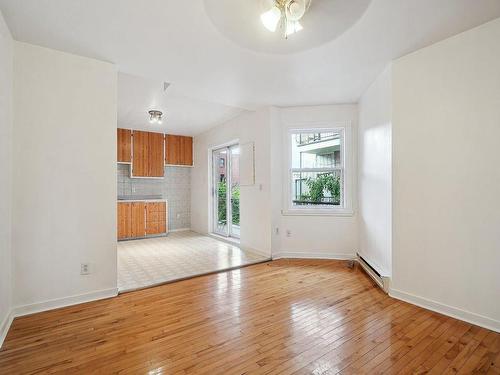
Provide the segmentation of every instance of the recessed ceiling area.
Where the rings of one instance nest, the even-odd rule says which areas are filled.
[[[311,7],[303,19],[305,29],[283,41],[279,33],[269,33],[260,22],[261,0],[105,0],[0,0],[0,5],[13,36],[17,40],[115,63],[120,72],[146,78],[161,87],[163,82],[171,82],[176,96],[191,100],[192,112],[209,126],[218,113],[232,107],[252,110],[261,106],[291,106],[357,102],[363,92],[392,60],[500,16],[500,0],[371,0],[313,0]],[[131,108],[129,118],[119,115],[124,124],[139,121]],[[261,45],[256,44],[263,36],[275,39]],[[142,109],[146,114],[151,98],[140,101],[147,107]],[[186,124],[191,121],[179,114],[179,122]],[[251,41],[247,39],[253,29],[256,33]],[[336,14],[323,15],[323,9]],[[280,46],[267,53],[271,45]],[[169,107],[165,112],[168,125]],[[239,26],[238,35],[231,34]]]
[[[163,82],[123,73],[119,73],[118,80],[118,127],[156,132],[193,136],[202,132],[213,126],[221,124],[245,111],[240,108],[231,107],[220,104],[187,97],[176,93],[175,85],[170,85],[166,90]],[[149,122],[148,110],[160,110],[163,114],[161,124]]]
[[[307,50],[321,45],[333,40],[353,25],[365,12],[371,0],[313,0],[310,7],[300,21],[305,31],[291,35],[285,43],[282,32],[272,33],[265,29],[262,24],[260,18],[265,9],[261,0],[250,1],[246,0],[204,0],[206,12],[210,19],[221,34],[242,47],[261,52],[277,54],[287,54]]]

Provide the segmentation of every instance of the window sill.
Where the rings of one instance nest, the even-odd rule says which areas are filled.
[[[307,209],[291,209],[287,210],[282,210],[281,213],[284,216],[322,216],[345,217],[350,217],[354,216],[354,211],[349,209],[338,209],[334,210],[332,209],[313,209],[315,210]]]

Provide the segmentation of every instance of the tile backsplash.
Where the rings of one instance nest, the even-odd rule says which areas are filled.
[[[160,195],[168,201],[169,225],[170,230],[190,228],[191,182],[191,168],[187,167],[177,167],[169,166],[165,167],[165,175],[164,179],[134,179],[130,178],[130,165],[124,164],[118,164],[117,178],[118,188],[118,196],[139,195]]]

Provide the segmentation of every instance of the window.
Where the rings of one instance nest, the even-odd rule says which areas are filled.
[[[288,211],[292,212],[314,214],[328,214],[334,212],[339,212],[345,209],[345,192],[344,129],[339,127],[334,129],[317,129],[293,130],[288,133],[289,151],[289,166]]]

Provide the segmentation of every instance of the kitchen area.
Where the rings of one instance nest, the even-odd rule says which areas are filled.
[[[193,138],[189,136],[174,135],[150,131],[117,128],[117,230],[118,288],[121,293],[153,286],[260,262],[266,259],[262,256],[243,250],[233,241],[226,241],[222,238],[194,232],[190,230],[191,192],[191,171],[193,164]]]
[[[170,231],[190,230],[190,168],[193,164],[192,137],[172,135],[166,135],[162,133],[123,129],[117,129],[117,155],[118,169],[117,173],[118,209],[118,240],[145,238],[153,236],[165,235]]]

